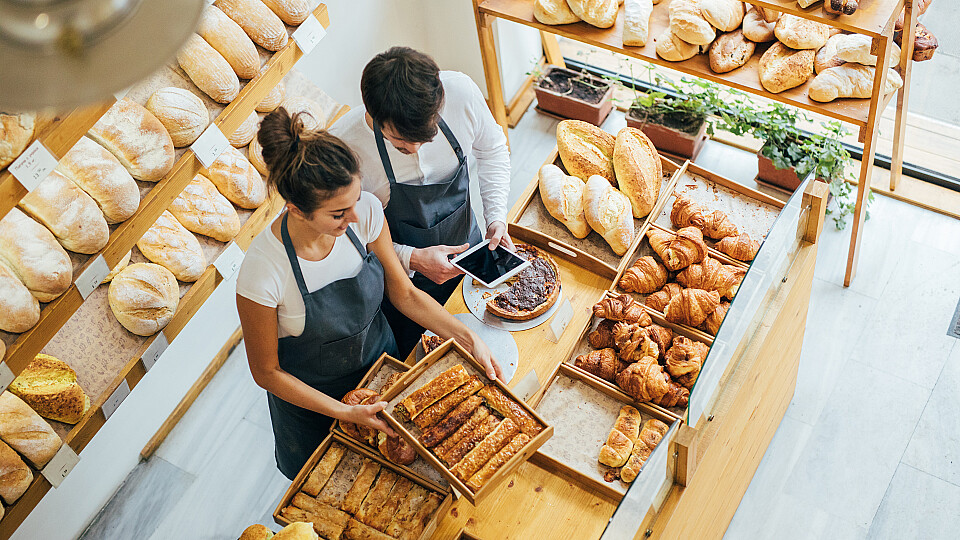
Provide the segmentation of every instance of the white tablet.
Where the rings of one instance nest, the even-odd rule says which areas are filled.
[[[484,240],[451,260],[451,264],[459,268],[486,287],[493,288],[520,272],[531,263],[500,245],[494,251],[488,248],[489,240]]]

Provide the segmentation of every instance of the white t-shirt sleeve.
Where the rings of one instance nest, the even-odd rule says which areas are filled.
[[[290,265],[286,259],[276,262],[273,257],[267,255],[262,248],[262,244],[268,239],[258,236],[252,244],[245,257],[238,274],[236,290],[238,295],[257,303],[266,307],[275,308],[281,304],[283,297],[283,289],[284,269],[280,268],[278,264]],[[268,227],[262,234],[273,234]]]
[[[375,241],[379,236],[382,230],[385,220],[383,208],[379,199],[373,194],[366,191],[362,191],[356,206],[356,210],[358,217],[358,221],[355,225],[355,230],[360,241],[365,245]]]

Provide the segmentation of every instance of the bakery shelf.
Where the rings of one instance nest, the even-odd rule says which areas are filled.
[[[863,34],[873,37],[879,37],[891,30],[900,10],[903,6],[903,0],[867,0],[861,1],[858,10],[851,15],[834,15],[826,12],[823,8],[823,4],[818,2],[807,8],[801,8],[796,0],[744,0],[749,4],[771,9],[784,13],[788,13],[796,15],[851,32]]]

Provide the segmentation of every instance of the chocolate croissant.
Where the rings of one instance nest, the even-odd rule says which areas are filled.
[[[619,367],[619,363],[616,351],[612,348],[606,348],[598,350],[592,351],[584,355],[578,356],[575,360],[574,365],[579,368],[605,380],[612,382],[614,381]]]
[[[677,324],[683,324],[695,327],[703,323],[706,319],[718,306],[720,302],[719,292],[700,289],[683,289],[680,293],[673,297],[666,307],[664,314],[667,321]]]
[[[666,284],[661,290],[648,296],[645,300],[645,304],[649,307],[663,313],[669,301],[683,289],[679,284],[671,282]]]
[[[703,343],[691,340],[680,335],[675,339],[672,347],[666,352],[665,359],[666,370],[675,381],[688,389],[692,388],[698,376],[704,361],[709,351],[709,347]]]
[[[617,296],[605,298],[593,306],[593,312],[595,317],[609,319],[616,321],[637,322],[642,326],[646,326],[653,323],[647,311],[628,294],[622,294]]]
[[[592,348],[599,349],[613,347],[615,346],[612,330],[617,321],[614,321],[609,319],[605,319],[600,322],[595,330],[589,333],[588,337],[588,341]]]
[[[619,357],[626,362],[636,362],[646,355],[655,359],[659,357],[660,352],[656,343],[650,336],[646,329],[635,323],[631,324],[623,322],[619,322],[614,325],[612,332],[616,346],[619,351]]]
[[[667,282],[669,277],[666,267],[659,263],[654,257],[648,256],[644,256],[639,258],[630,268],[625,271],[620,280],[619,287],[625,291],[643,294],[648,294],[658,290],[664,286]]]
[[[698,228],[690,226],[681,229],[675,234],[655,229],[650,229],[647,234],[651,246],[660,257],[667,269],[677,271],[703,260],[707,252],[706,244],[703,239],[703,234]]]
[[[729,265],[724,265],[714,259],[707,257],[701,263],[690,265],[676,276],[676,281],[685,287],[719,292],[721,296],[732,299],[736,293],[744,275],[739,268]]]
[[[689,391],[672,380],[654,358],[644,357],[630,365],[616,376],[616,381],[620,388],[640,402],[653,402],[667,407],[680,406],[686,406],[689,396]]]
[[[749,235],[745,233],[738,234],[740,235],[726,237],[720,240],[716,245],[716,249],[735,259],[742,261],[752,261],[758,252],[760,247],[760,243],[751,239]]]

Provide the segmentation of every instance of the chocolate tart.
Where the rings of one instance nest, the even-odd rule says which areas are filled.
[[[559,268],[553,259],[546,253],[532,245],[524,244],[516,244],[516,254],[525,259],[531,261],[531,265],[524,269],[512,283],[508,289],[489,300],[486,305],[487,311],[499,317],[512,320],[529,320],[541,315],[551,308],[559,297],[560,287]]]

